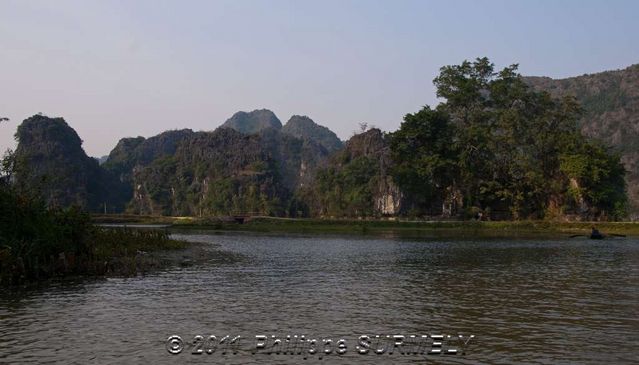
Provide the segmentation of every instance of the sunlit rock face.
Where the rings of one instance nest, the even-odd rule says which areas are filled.
[[[375,203],[375,208],[381,215],[395,215],[399,214],[401,208],[402,194],[397,185],[393,183],[391,178],[387,176],[379,185],[379,191]]]
[[[307,189],[312,192],[304,196],[311,206],[311,215],[330,217],[376,217],[396,215],[402,211],[403,194],[390,176],[391,161],[388,137],[378,129],[374,128],[355,135],[346,142],[343,148],[335,152],[330,156],[328,161],[317,169],[312,188]]]

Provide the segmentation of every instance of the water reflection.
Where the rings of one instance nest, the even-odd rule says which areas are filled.
[[[574,240],[456,240],[448,238],[388,238],[319,236],[284,236],[195,232],[179,235],[183,239],[208,242],[242,260],[211,260],[193,267],[177,268],[146,277],[61,284],[27,292],[3,293],[0,300],[0,332],[10,339],[0,350],[0,362],[67,362],[130,363],[149,361],[153,363],[206,362],[249,364],[265,363],[296,364],[303,360],[291,355],[192,355],[185,353],[175,356],[166,353],[164,339],[175,333],[186,338],[212,334],[273,335],[300,334],[331,338],[347,337],[352,350],[342,357],[332,356],[321,361],[309,356],[307,363],[423,363],[423,356],[381,355],[356,355],[353,347],[359,334],[473,334],[477,337],[464,356],[438,357],[437,363],[602,363],[633,363],[639,356],[639,245],[637,240],[602,241]]]

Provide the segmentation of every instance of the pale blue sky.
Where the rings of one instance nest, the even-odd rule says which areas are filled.
[[[236,111],[269,108],[285,123],[292,114],[304,114],[334,130],[343,139],[347,139],[362,121],[389,131],[397,128],[404,114],[436,102],[432,81],[441,66],[485,55],[500,67],[519,62],[522,74],[565,77],[625,67],[639,62],[639,1],[324,1],[65,1],[0,0],[0,116],[9,116],[13,121],[0,125],[0,149],[12,148],[15,128],[24,118],[39,112],[52,116],[62,116],[79,132],[88,155],[106,155],[121,137],[142,135],[147,137],[168,129],[213,130]]]

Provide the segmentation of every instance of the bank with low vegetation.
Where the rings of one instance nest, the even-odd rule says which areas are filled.
[[[459,220],[438,220],[434,221],[410,219],[329,219],[258,217],[245,217],[240,221],[229,216],[221,217],[179,217],[157,216],[123,215],[111,214],[113,215],[92,215],[92,222],[100,224],[162,224],[173,230],[182,230],[243,231],[269,233],[354,234],[424,236],[445,236],[457,238],[470,237],[535,237],[564,238],[576,235],[588,235],[593,226],[606,233],[633,236],[639,236],[639,222],[564,222],[544,220],[497,221]]]
[[[165,230],[141,230],[99,227],[92,223],[89,215],[75,208],[61,209],[48,208],[39,200],[25,193],[21,193],[4,181],[0,183],[0,285],[12,285],[29,283],[52,278],[74,276],[134,275],[163,267],[165,263],[152,253],[165,250],[184,249],[188,243],[171,239]]]

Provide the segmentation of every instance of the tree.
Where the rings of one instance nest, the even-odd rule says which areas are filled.
[[[517,72],[518,65],[511,65],[498,72],[488,58],[479,58],[472,62],[466,61],[459,65],[445,66],[434,80],[438,97],[446,99],[436,109],[426,107],[417,113],[407,115],[399,130],[393,134],[394,177],[402,189],[423,207],[442,199],[446,191],[462,191],[466,208],[492,211],[492,216],[500,218],[543,218],[551,201],[563,201],[569,186],[577,181],[590,208],[590,214],[620,216],[624,202],[623,170],[618,157],[593,144],[580,134],[576,124],[582,110],[573,98],[554,99],[548,93],[532,91]],[[571,161],[585,168],[577,172],[572,166]]]
[[[594,141],[588,141],[584,143],[574,144],[572,149],[567,149],[560,157],[560,169],[572,182],[568,192],[571,198],[577,201],[582,199],[589,205],[595,207],[596,211],[592,212],[593,216],[601,216],[616,219],[621,219],[626,215],[627,201],[625,189],[625,170],[618,154],[611,153],[601,143]]]
[[[0,184],[6,184],[6,185],[10,184],[16,169],[16,163],[15,154],[13,150],[7,149],[2,158],[0,165]]]
[[[394,179],[409,197],[414,209],[427,210],[431,202],[444,200],[445,187],[454,186],[458,177],[458,152],[453,142],[455,131],[448,114],[442,109],[432,109],[427,106],[416,113],[406,115],[398,131],[391,134],[391,155],[394,163],[391,173]]]

